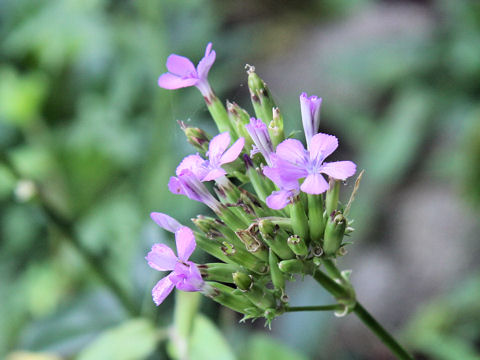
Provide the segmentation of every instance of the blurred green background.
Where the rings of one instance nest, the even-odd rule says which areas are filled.
[[[0,299],[0,357],[11,360],[102,359],[163,359],[183,346],[174,335],[180,320],[173,321],[174,301],[185,312],[198,298],[171,296],[161,307],[155,308],[149,291],[161,275],[149,268],[143,258],[153,243],[173,240],[149,219],[149,211],[167,212],[185,224],[205,208],[187,199],[169,194],[166,185],[181,157],[194,151],[185,141],[176,119],[215,132],[197,89],[166,91],[155,86],[158,76],[165,71],[165,58],[173,51],[199,61],[207,42],[212,41],[218,57],[209,78],[220,98],[234,100],[250,110],[244,64],[252,64],[269,85],[286,118],[287,132],[301,129],[298,95],[303,91],[323,97],[321,130],[338,136],[342,147],[336,158],[353,160],[366,172],[353,212],[356,230],[349,255],[340,261],[340,267],[353,269],[352,278],[360,300],[421,359],[480,359],[480,269],[478,264],[480,197],[480,2],[476,0],[375,1],[371,0],[243,1],[165,0],[0,0]],[[335,319],[332,314],[287,314],[275,320],[271,331],[264,329],[262,322],[238,323],[238,316],[203,298],[190,340],[192,359],[391,359],[387,350],[356,318]],[[313,305],[328,302],[330,298],[310,281],[296,281],[288,291],[293,305]],[[200,251],[194,259],[203,261]]]

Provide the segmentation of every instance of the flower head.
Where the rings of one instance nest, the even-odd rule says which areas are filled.
[[[298,180],[305,179],[300,186],[300,190],[306,193],[313,194],[320,194],[328,190],[329,185],[322,175],[323,174],[338,180],[344,180],[354,174],[356,170],[356,165],[350,161],[341,161],[326,163],[324,161],[329,155],[333,153],[338,146],[338,141],[335,136],[319,133],[312,137],[307,151],[299,140],[292,139],[288,139],[279,144],[276,149],[274,166],[264,168],[264,174],[277,184],[280,188],[291,189],[298,185]]]
[[[252,150],[250,155],[252,156],[260,151],[268,165],[272,165],[271,155],[273,154],[273,145],[266,125],[259,119],[252,118],[250,119],[250,123],[245,125],[247,131],[255,144]]]
[[[200,273],[196,265],[192,262],[188,260],[195,249],[196,245],[194,235],[191,229],[180,225],[175,232],[176,245],[178,256],[176,256],[171,248],[164,244],[154,244],[151,250],[145,258],[149,266],[158,271],[165,271],[172,270],[172,272],[158,282],[152,290],[152,297],[156,305],[160,305],[175,287],[180,290],[189,292],[202,290],[204,283]],[[172,220],[178,224],[175,220],[166,215],[159,213],[152,213],[151,216],[161,226],[170,231],[174,229],[168,224],[163,222]]]
[[[199,89],[204,97],[208,97],[212,92],[207,79],[208,73],[216,58],[216,54],[214,50],[212,50],[212,43],[208,43],[206,48],[204,57],[200,61],[196,68],[194,65],[188,58],[174,54],[172,54],[167,58],[166,67],[167,65],[168,72],[161,75],[158,80],[158,85],[163,88],[168,89],[177,89],[186,87],[195,86]]]
[[[322,101],[322,99],[314,95],[309,97],[304,91],[300,96],[300,102],[302,121],[304,129],[306,141],[309,147],[311,139],[318,131],[320,122],[320,108]]]

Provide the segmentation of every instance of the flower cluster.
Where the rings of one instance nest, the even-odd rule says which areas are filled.
[[[200,291],[214,300],[250,318],[264,317],[269,321],[289,308],[285,285],[296,274],[319,276],[321,266],[331,270],[333,259],[345,253],[343,237],[352,231],[347,216],[349,206],[345,207],[338,201],[341,182],[355,174],[357,165],[350,161],[324,161],[339,147],[336,136],[319,133],[321,98],[301,93],[300,98],[300,110],[307,147],[299,140],[285,137],[283,130],[283,116],[275,104],[265,83],[255,72],[254,67],[248,66],[248,84],[255,117],[236,104],[228,102],[226,108],[216,97],[207,79],[208,73],[215,60],[215,53],[210,42],[203,57],[196,68],[188,58],[172,54],[167,59],[168,72],[160,76],[157,84],[167,90],[193,86],[197,87],[205,99],[207,107],[220,132],[213,138],[202,130],[182,125],[188,141],[198,152],[183,158],[167,185],[170,191],[203,203],[215,213],[216,217],[198,216],[193,220],[195,231],[179,223],[167,215],[155,212],[151,214],[152,219],[165,230],[175,233],[177,255],[165,244],[154,244],[146,259],[155,270],[172,272],[157,283],[152,292],[154,302],[159,305],[174,288],[185,291]],[[342,286],[336,297],[343,314],[347,313],[355,302],[355,296],[347,277],[328,270],[330,278]],[[196,264],[188,260],[197,246],[218,260],[214,263]],[[205,182],[213,182],[213,186],[206,186]]]

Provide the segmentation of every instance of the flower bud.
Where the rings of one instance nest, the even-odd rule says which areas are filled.
[[[340,247],[345,232],[346,224],[346,220],[342,213],[337,211],[333,213],[328,219],[324,235],[324,241],[323,248],[325,255],[329,257],[336,256],[337,251]]]
[[[237,287],[238,288],[243,291],[247,291],[248,290],[252,287],[253,283],[253,278],[252,276],[240,271],[237,271],[232,274],[233,281]]]
[[[246,169],[246,173],[256,193],[261,201],[265,203],[266,197],[270,195],[275,189],[273,183],[267,178],[263,174],[259,169],[255,167],[250,157],[246,153],[243,157],[245,163]]]
[[[199,128],[191,127],[187,126],[184,121],[178,121],[181,128],[185,134],[189,143],[198,151],[203,155],[208,151],[209,142],[211,138],[206,132]]]
[[[242,108],[235,102],[231,103],[232,102],[227,101],[227,110],[229,118],[231,122],[235,128],[239,136],[244,137],[245,141],[245,148],[248,150],[252,148],[253,142],[248,132],[244,126],[250,122],[250,116],[247,111]]]
[[[214,282],[206,282],[205,291],[204,290],[205,295],[209,297],[215,301],[237,312],[250,315],[250,317],[258,317],[263,315],[263,311],[253,306],[252,302],[248,299],[242,294],[237,294],[234,289],[226,285],[220,283]]]
[[[272,117],[273,119],[268,126],[269,133],[272,140],[272,141],[274,148],[281,142],[286,139],[285,138],[283,126],[284,122],[283,121],[283,117],[278,107],[274,107],[272,110],[273,115]]]
[[[276,290],[281,294],[284,294],[285,286],[285,277],[281,270],[279,268],[278,263],[278,259],[274,252],[270,248],[269,253],[269,262],[271,279],[275,289]]]
[[[248,82],[251,98],[252,103],[257,119],[260,119],[268,126],[273,119],[273,115],[272,111],[275,106],[275,104],[272,98],[269,90],[264,81],[255,73],[255,69],[253,66],[247,65]]]
[[[210,280],[228,283],[232,283],[233,281],[232,274],[237,271],[239,271],[242,269],[237,265],[233,264],[219,263],[208,263],[206,264],[197,265],[197,266],[204,280]]]
[[[304,240],[297,235],[292,235],[287,239],[287,243],[289,247],[295,254],[296,255],[303,258],[307,256],[308,254],[308,248]]]
[[[326,195],[325,204],[326,213],[329,217],[337,208],[339,198],[340,186],[340,181],[330,178],[329,181],[329,188],[327,191]]]
[[[282,259],[290,259],[294,257],[294,253],[291,251],[286,242],[288,235],[286,232],[277,225],[275,225],[270,221],[266,219],[263,219],[258,222],[258,228],[262,238],[267,245]]]
[[[304,239],[308,239],[309,237],[308,219],[306,215],[304,206],[303,202],[299,196],[297,196],[294,201],[290,206],[290,214],[294,233]]]
[[[291,259],[289,260],[284,260],[279,262],[278,265],[281,271],[285,273],[291,274],[300,273],[306,273],[306,268],[305,264],[302,260],[296,259]]]
[[[325,229],[324,212],[323,195],[316,195],[308,194],[308,220],[310,236],[312,242],[316,244],[320,244],[322,239],[323,234]]]

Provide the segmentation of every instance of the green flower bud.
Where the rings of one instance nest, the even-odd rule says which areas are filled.
[[[240,290],[245,291],[249,290],[252,287],[253,283],[253,278],[252,276],[240,271],[237,271],[232,274],[231,275],[235,284]]]
[[[342,213],[337,211],[332,214],[328,219],[326,226],[324,237],[324,241],[323,248],[324,252],[327,257],[331,257],[336,255],[337,251],[340,247],[345,232],[346,224],[346,220]]]
[[[301,274],[307,273],[307,268],[305,262],[301,260],[297,259],[291,259],[289,260],[284,260],[279,262],[278,265],[281,271],[288,274],[303,273]]]
[[[253,142],[248,132],[244,126],[249,123],[250,119],[250,115],[242,108],[235,102],[231,103],[232,102],[227,101],[227,111],[231,122],[234,126],[239,136],[244,137],[245,139],[245,148],[248,150],[252,148]]]
[[[293,235],[288,238],[287,243],[289,247],[295,254],[296,255],[303,258],[307,256],[308,254],[308,248],[304,240],[297,235]]]
[[[308,222],[310,234],[310,237],[313,243],[320,244],[325,229],[324,212],[324,208],[323,199],[322,195],[316,195],[308,194]]]
[[[199,128],[191,127],[187,126],[183,121],[178,121],[181,128],[185,134],[189,143],[198,151],[203,155],[208,151],[209,141],[211,140],[211,136],[206,133],[206,132]]]
[[[285,285],[285,277],[283,273],[279,268],[278,263],[278,259],[274,252],[270,248],[269,253],[269,262],[271,279],[275,289],[280,292],[280,294],[284,295]]]
[[[290,215],[292,223],[294,233],[304,239],[308,239],[309,237],[308,219],[306,215],[304,206],[303,202],[299,196],[297,196],[293,203],[290,206]]]
[[[214,121],[215,122],[220,133],[228,131],[234,141],[237,137],[237,134],[234,128],[233,123],[232,125],[229,118],[225,108],[219,99],[213,94],[209,98],[205,98],[206,103],[209,111]]]
[[[225,241],[221,249],[224,255],[228,257],[231,263],[233,262],[246,268],[258,274],[265,274],[268,270],[268,265],[265,260],[264,262],[249,252],[245,250],[244,246],[240,247],[236,247],[231,244]]]
[[[329,216],[337,209],[339,197],[340,187],[340,181],[330,178],[329,181],[329,189],[327,190],[325,202],[326,214]]]
[[[260,169],[255,167],[251,159],[248,155],[244,155],[244,160],[246,168],[246,173],[254,189],[260,200],[264,203],[267,196],[269,196],[275,189],[274,184],[267,178],[263,174]]]
[[[239,266],[234,264],[218,263],[208,263],[206,264],[197,265],[197,266],[202,276],[205,280],[210,280],[228,283],[233,283],[232,274],[242,269]]]
[[[278,144],[285,140],[285,136],[283,128],[283,116],[282,116],[278,107],[274,107],[272,111],[273,113],[273,119],[268,126],[268,130],[271,138],[274,149],[275,149]]]
[[[274,225],[272,222],[267,219],[263,219],[258,222],[258,229],[264,242],[282,259],[292,259],[295,255],[288,246],[286,241],[288,234],[282,229],[278,225]]]
[[[268,126],[273,119],[273,108],[276,107],[269,90],[264,81],[255,73],[255,69],[253,66],[247,65],[248,82],[252,103],[257,119],[260,119]]]
[[[251,301],[242,294],[237,294],[234,289],[226,285],[215,282],[206,282],[205,290],[204,291],[205,295],[209,297],[215,301],[237,312],[250,315],[250,317],[258,317],[263,315],[263,311],[253,306]]]

